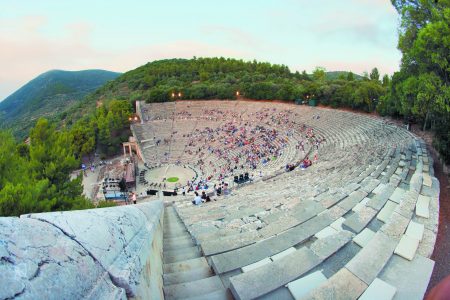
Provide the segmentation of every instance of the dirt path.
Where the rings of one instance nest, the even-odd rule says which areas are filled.
[[[428,288],[428,292],[437,284],[448,275],[450,274],[450,198],[450,187],[448,178],[444,172],[442,167],[438,160],[436,152],[431,150],[431,154],[434,160],[434,164],[433,166],[435,173],[435,177],[437,177],[440,183],[440,192],[439,225],[437,239],[431,259],[435,260],[435,264],[431,279]]]

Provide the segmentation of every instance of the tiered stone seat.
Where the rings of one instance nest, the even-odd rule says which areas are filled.
[[[154,137],[143,128],[148,125],[159,136],[168,136],[172,139],[169,147],[172,162],[176,159],[185,164],[195,163],[198,159],[193,149],[205,143],[199,140],[196,146],[187,146],[190,139],[182,136],[194,136],[206,127],[215,128],[233,116],[244,122],[259,122],[260,113],[279,114],[313,129],[315,135],[325,139],[317,151],[314,145],[309,145],[304,153],[296,147],[298,141],[305,138],[305,133],[296,128],[283,149],[283,155],[256,170],[242,169],[256,174],[254,183],[233,190],[230,195],[200,206],[192,206],[190,197],[181,198],[174,204],[178,214],[216,274],[237,299],[267,298],[290,299],[302,296],[311,299],[333,298],[362,299],[421,298],[426,289],[434,263],[430,259],[437,233],[439,184],[433,173],[432,160],[428,155],[425,144],[407,131],[376,118],[333,110],[283,104],[230,101],[199,102],[195,100],[175,103],[171,129],[167,131],[157,125],[164,124],[163,113],[156,108],[156,117],[135,131],[139,141]],[[280,170],[288,163],[300,160],[309,153],[318,153],[320,160],[305,170],[297,170],[286,173]],[[205,165],[202,171],[205,176],[228,163],[208,153],[203,157]],[[262,123],[277,129],[282,134],[291,129],[282,122],[276,124],[266,119]],[[204,110],[213,107],[224,111],[206,116]],[[231,149],[230,156],[239,156],[239,149]],[[156,159],[164,154],[152,150]],[[304,287],[311,282],[307,290],[299,291],[298,287]],[[265,173],[263,177],[258,176],[259,169]]]
[[[370,287],[380,285],[379,280],[389,287],[389,300],[396,294],[397,299],[421,299],[427,287],[432,270],[434,262],[427,258],[431,255],[434,243],[433,236],[431,242],[423,243],[422,236],[424,225],[411,220],[414,210],[414,205],[418,198],[418,189],[423,190],[419,182],[411,182],[410,190],[403,193],[399,200],[400,204],[396,205],[394,211],[377,233],[370,232],[367,228],[363,238],[361,235],[354,237],[363,248],[345,267],[341,273],[337,273],[324,283],[311,292],[308,298],[317,299],[331,295],[334,297],[345,296],[351,299],[356,299],[364,292],[361,298],[372,297],[383,299],[381,294],[386,290],[379,290]],[[338,278],[343,280],[343,276],[352,282],[351,286],[346,286],[338,282]],[[420,247],[424,250],[421,255],[415,250]],[[437,204],[437,195],[436,190],[433,194]],[[349,288],[353,293],[349,296]],[[416,179],[420,176],[415,173]],[[437,225],[437,220],[432,223]],[[365,292],[364,289],[369,286]]]
[[[155,104],[141,105],[148,115],[155,111],[155,116],[147,118],[145,124],[134,124],[133,130],[139,142],[147,163],[154,161],[165,163],[195,164],[199,158],[204,159],[204,164],[201,168],[204,176],[214,175],[215,171],[229,165],[227,161],[209,153],[202,157],[198,156],[198,148],[208,146],[221,147],[221,144],[207,143],[201,139],[198,133],[208,127],[215,128],[219,125],[238,118],[243,122],[255,121],[255,114],[265,109],[272,108],[268,103],[259,108],[253,107],[250,103],[215,101],[207,102],[221,107],[218,111],[205,113],[205,105],[195,101],[183,101],[166,107],[171,113],[165,112]],[[280,170],[288,163],[295,162],[301,158],[295,148],[297,139],[302,137],[297,134],[287,139],[286,147],[282,147],[283,156],[271,161],[266,164],[258,163],[257,168],[263,171],[267,175]],[[240,157],[240,153],[247,147],[231,150],[229,157]],[[255,170],[246,165],[237,171],[241,172],[255,173]],[[169,144],[154,145],[157,139],[164,140],[170,140]],[[281,124],[278,129],[282,133],[290,128]],[[281,147],[280,141],[275,140],[273,144]],[[286,114],[292,110],[283,110],[280,114]],[[190,141],[195,141],[192,146],[188,145]]]

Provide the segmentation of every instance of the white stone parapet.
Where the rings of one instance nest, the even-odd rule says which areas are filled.
[[[125,299],[129,298],[152,299],[163,299],[162,290],[162,225],[163,203],[159,200],[140,204],[115,207],[75,211],[55,212],[24,215],[20,217],[0,217],[0,281],[2,285],[0,292],[0,299],[20,297],[31,299]]]

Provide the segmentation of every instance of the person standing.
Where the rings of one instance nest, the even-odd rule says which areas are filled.
[[[136,193],[132,193],[132,200],[133,204],[137,204],[137,198]]]

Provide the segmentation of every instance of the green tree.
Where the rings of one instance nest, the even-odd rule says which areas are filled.
[[[79,120],[70,130],[70,133],[72,137],[72,143],[74,148],[74,152],[77,157],[81,157],[84,155],[91,153],[95,150],[95,137],[96,123],[88,118]]]
[[[348,72],[347,75],[347,81],[353,81],[354,80],[354,76],[353,72]]]
[[[24,163],[25,161],[23,157],[19,156],[16,150],[16,144],[14,139],[11,134],[0,130],[0,190],[4,187],[9,180],[15,182],[20,180],[22,176],[26,173],[26,169],[24,169]]]
[[[101,201],[97,204],[97,208],[99,208],[114,207],[118,205],[115,202],[111,201]]]
[[[385,74],[382,79],[382,86],[384,87],[388,87],[390,83],[390,79],[388,75],[386,74]]]
[[[17,145],[12,136],[4,132],[0,132],[0,216],[17,216],[26,213],[91,208],[91,204],[82,194],[81,176],[71,181],[69,174],[78,164],[72,152],[71,135],[64,131],[58,132],[46,119],[40,119],[32,130],[30,137],[30,146],[22,144]]]
[[[18,155],[23,158],[29,159],[30,155],[29,151],[29,147],[28,145],[24,143],[21,143],[16,146],[17,151]]]
[[[201,71],[199,74],[200,80],[203,81],[207,81],[210,77],[209,73],[204,71]]]
[[[316,67],[314,71],[313,72],[313,76],[314,80],[319,81],[324,81],[326,77],[326,69],[322,67]]]
[[[30,132],[30,162],[37,179],[49,179],[50,183],[59,186],[69,179],[69,173],[79,165],[73,154],[73,148],[69,134],[65,132],[57,132],[54,126],[49,123],[46,119],[39,119],[36,125]]]
[[[376,68],[377,67],[373,68],[369,76],[370,80],[377,81],[379,81],[380,77],[378,69]]]
[[[445,109],[445,104],[442,93],[441,95],[442,83],[438,76],[433,73],[425,73],[419,75],[417,82],[417,95],[412,108],[412,113],[417,116],[424,120],[423,129],[424,131],[426,129],[433,111],[440,111]]]
[[[305,70],[303,70],[301,74],[301,78],[299,79],[310,81],[311,79],[309,75],[307,74]]]
[[[402,0],[392,0],[392,3],[401,16],[401,24],[398,47],[402,53],[401,68],[393,77],[387,95],[382,104],[383,110],[394,110],[406,118],[413,117],[423,123],[423,129],[430,128],[435,132],[437,140],[436,145],[446,159],[450,162],[450,153],[445,151],[449,148],[450,138],[448,134],[448,126],[450,118],[450,94],[449,90],[450,74],[449,54],[450,50],[450,1],[446,0],[437,1],[427,0],[410,1]]]

